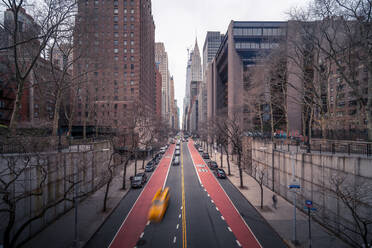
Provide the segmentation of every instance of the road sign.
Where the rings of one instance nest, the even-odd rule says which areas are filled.
[[[318,209],[310,207],[306,206],[305,205],[304,210],[318,211],[316,210]]]
[[[289,189],[299,189],[300,187],[300,185],[290,184],[289,187]]]
[[[311,200],[306,200],[305,202],[306,206],[311,207],[313,204]]]

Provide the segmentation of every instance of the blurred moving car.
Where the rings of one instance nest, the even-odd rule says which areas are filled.
[[[218,167],[217,163],[214,161],[210,161],[209,160],[208,165],[211,170],[216,170]]]
[[[134,176],[131,176],[130,179],[131,183],[131,187],[134,188],[143,187],[143,186],[146,182],[147,181],[147,177],[145,173],[141,172],[143,173],[139,173]]]
[[[218,169],[215,171],[215,173],[218,178],[225,179],[226,178],[226,174],[224,170],[220,168],[216,168]]]
[[[207,152],[203,152],[202,157],[204,159],[210,159],[209,154]]]
[[[148,216],[148,220],[150,221],[154,221],[158,222],[162,220],[168,206],[170,195],[169,191],[169,187],[167,187],[163,190],[161,187],[156,193],[152,201],[152,204],[149,210]]]

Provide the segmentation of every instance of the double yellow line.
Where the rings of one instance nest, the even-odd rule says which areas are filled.
[[[187,244],[186,229],[186,219],[185,202],[185,198],[184,181],[184,173],[183,160],[182,143],[181,144],[181,165],[182,183],[182,232],[183,248],[187,248]]]

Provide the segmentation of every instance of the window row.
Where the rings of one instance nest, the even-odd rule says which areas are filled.
[[[119,49],[118,48],[114,48],[114,52],[115,54],[119,53]],[[130,49],[130,53],[134,53],[135,52],[134,48],[130,48],[129,51]],[[128,51],[127,47],[126,49],[125,47],[123,50],[124,53],[127,53]]]
[[[116,24],[119,20],[119,18],[116,14],[114,17],[114,21]],[[134,16],[131,16],[130,19],[131,22],[134,22],[135,20]],[[127,22],[128,20],[128,19],[125,15],[124,18],[124,20],[122,21]]]
[[[274,36],[285,35],[286,31],[285,29],[281,28],[234,28],[233,33],[234,35],[241,36],[262,36],[260,35],[269,36]]]
[[[264,42],[266,43],[250,42],[246,42],[242,43],[236,43],[235,45],[236,49],[270,49],[279,47],[279,44],[277,43],[270,43]]]
[[[114,14],[119,14],[119,12],[118,8],[114,8]],[[124,10],[124,14],[127,14],[128,13],[128,9],[126,7]],[[130,9],[130,14],[134,14],[135,13],[134,9]]]

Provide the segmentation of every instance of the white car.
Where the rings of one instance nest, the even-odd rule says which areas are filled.
[[[199,152],[203,152],[203,148],[201,147],[199,147],[198,150]]]

